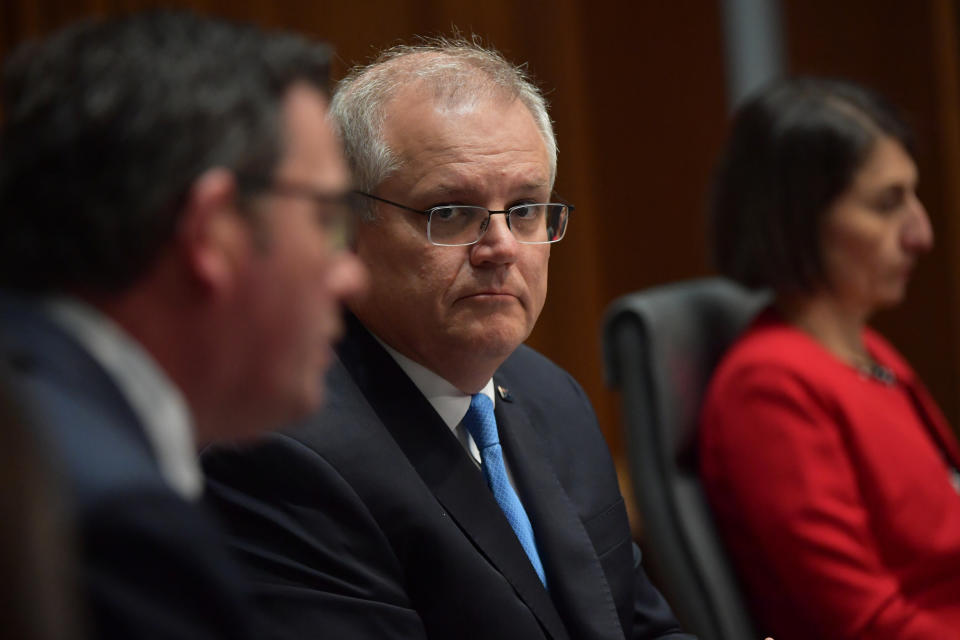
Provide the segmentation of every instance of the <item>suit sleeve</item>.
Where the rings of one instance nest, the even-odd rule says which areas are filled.
[[[642,566],[640,549],[634,543],[633,547],[635,560],[635,586],[633,640],[657,639],[664,640],[696,640],[695,636],[683,633],[673,613],[668,604],[660,593],[649,580]]]
[[[756,576],[756,570],[766,572],[764,580],[748,585],[755,594],[775,583],[782,592],[759,596],[783,598],[819,631],[818,637],[912,640],[959,637],[956,629],[944,628],[943,623],[911,603],[880,558],[871,520],[854,468],[827,402],[787,370],[759,368],[740,374],[705,415],[704,469],[716,515],[739,565],[752,564],[744,576]]]
[[[158,492],[154,494],[119,495],[84,514],[80,529],[80,575],[91,616],[92,637],[107,640],[163,640],[174,638],[197,640],[230,640],[270,638],[249,609],[234,563],[220,544],[221,540],[212,522],[175,497]]]
[[[402,569],[387,540],[359,498],[328,462],[303,444],[280,434],[271,434],[263,445],[251,451],[220,450],[204,452],[203,463],[208,478],[207,502],[229,523],[232,547],[252,574],[257,602],[271,624],[281,637],[303,640],[314,638],[354,638],[371,637],[426,638],[425,631],[403,588]]]
[[[695,640],[694,636],[683,633],[678,622],[666,600],[648,578],[641,562],[642,554],[635,543],[630,542],[630,550],[626,553],[633,558],[632,585],[633,598],[632,611],[627,609],[623,623],[626,628],[628,637],[633,640]],[[610,484],[619,499],[617,480],[607,446],[602,437],[593,409],[583,389],[573,378],[566,374],[568,381],[579,400],[583,413],[583,428],[586,433],[580,435],[594,434],[599,441],[595,446],[599,451],[597,457],[591,457],[594,466],[588,472],[595,477],[599,472],[595,465],[597,460],[601,460],[609,467],[611,475]],[[630,532],[627,518],[625,512],[622,517],[624,532],[621,534],[629,540]],[[607,567],[607,580],[616,579],[613,574],[619,575],[618,567]],[[578,443],[577,449],[586,451],[592,447],[589,443]],[[623,510],[623,502],[621,497],[619,507]],[[625,588],[629,590],[631,585],[626,584]]]

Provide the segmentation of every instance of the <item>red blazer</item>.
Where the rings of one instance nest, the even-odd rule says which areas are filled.
[[[960,467],[960,447],[937,406],[902,357],[877,334],[867,329],[863,337],[872,356],[895,373],[897,381],[892,386],[865,375],[834,357],[810,337],[783,322],[772,309],[764,313],[726,355],[711,383],[702,414],[700,457],[702,475],[718,524],[762,632],[781,640],[821,638],[869,638],[875,640],[960,640],[960,493],[951,469]]]

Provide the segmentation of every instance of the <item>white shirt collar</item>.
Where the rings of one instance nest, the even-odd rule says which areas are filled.
[[[161,474],[172,489],[188,500],[196,500],[202,492],[202,476],[197,458],[191,413],[182,394],[144,348],[108,317],[90,306],[72,298],[58,297],[47,300],[46,306],[52,318],[74,337],[109,374],[140,420],[157,459]]]
[[[426,398],[451,430],[455,430],[469,409],[471,396],[459,390],[451,383],[429,369],[398,352],[378,338],[374,336],[393,358]],[[479,392],[487,396],[495,406],[494,387],[492,377]]]

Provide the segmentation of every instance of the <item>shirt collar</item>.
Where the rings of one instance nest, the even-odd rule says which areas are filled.
[[[472,396],[457,389],[453,384],[424,366],[403,355],[385,343],[379,337],[374,336],[392,357],[423,394],[450,429],[455,430],[469,409]],[[491,403],[495,405],[494,385],[491,377],[480,391],[490,399]]]
[[[95,361],[107,371],[140,420],[158,463],[162,475],[170,487],[187,500],[196,500],[202,492],[202,476],[197,459],[191,414],[182,394],[144,348],[108,317],[90,306],[72,298],[56,297],[46,300],[45,307],[52,318],[84,347]]]

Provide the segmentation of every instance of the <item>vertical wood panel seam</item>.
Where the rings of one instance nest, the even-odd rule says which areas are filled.
[[[933,36],[932,52],[939,111],[937,119],[941,133],[940,157],[945,206],[948,210],[944,218],[953,248],[960,248],[960,48],[958,42],[960,27],[960,19],[953,0],[935,0],[931,3]],[[951,317],[960,318],[960,255],[954,259],[949,275],[950,287],[947,297],[951,306]],[[956,326],[948,346],[952,364],[960,361],[960,326]],[[955,380],[955,393],[960,394],[960,380]],[[955,416],[951,416],[955,431],[959,428]]]

